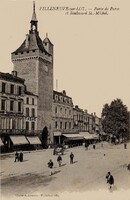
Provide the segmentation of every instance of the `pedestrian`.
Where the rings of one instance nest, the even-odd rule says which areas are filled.
[[[93,149],[95,149],[95,144],[93,144]]]
[[[55,147],[53,150],[53,155],[57,154],[56,153]]]
[[[111,172],[108,172],[106,176],[107,182],[109,184],[110,188],[111,189],[114,184],[114,178],[111,174]]]
[[[88,150],[89,144],[87,143],[85,143],[85,147],[87,151]]]
[[[51,159],[50,160],[48,163],[48,167],[50,170],[50,175],[49,173],[50,176],[53,175],[53,167],[54,165]]]
[[[128,171],[130,172],[130,161],[129,164],[127,166]]]
[[[13,162],[19,161],[19,154],[16,150],[15,157],[15,161]]]
[[[20,152],[19,159],[20,162],[23,162],[23,154],[24,153]]]
[[[71,151],[70,158],[70,164],[73,164],[74,155]]]
[[[61,167],[62,161],[62,157],[59,155],[58,154],[57,161],[59,165],[59,167]]]
[[[128,144],[124,143],[124,149],[127,149],[127,145]]]

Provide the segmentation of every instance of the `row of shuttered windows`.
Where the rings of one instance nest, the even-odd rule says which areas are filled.
[[[31,130],[35,130],[35,122],[32,122],[26,121],[26,129],[27,131]],[[31,124],[31,128],[30,126]]]
[[[17,111],[21,113],[22,111],[22,102],[18,102],[11,100],[10,100],[9,104],[9,108],[7,108],[7,100],[3,99],[1,101],[1,111],[6,111],[4,110],[8,111],[6,110],[10,111],[14,111],[14,108],[16,113]],[[16,112],[16,104],[17,102],[18,109]]]
[[[65,123],[61,122],[57,122],[56,120],[55,125],[55,129],[71,129],[72,127],[72,123],[70,122],[63,122]]]
[[[1,117],[0,120],[0,129],[17,129],[19,130],[24,129],[23,124],[23,119],[19,118],[15,119],[16,118]],[[35,122],[31,122],[27,121],[26,122],[25,126],[26,130],[35,130]]]
[[[5,117],[1,117],[0,120],[0,129],[23,129],[23,120],[24,119],[20,118],[15,119],[17,118]]]
[[[7,93],[21,95],[22,93],[22,86],[17,86],[13,84],[10,84],[10,87],[7,83],[3,82],[2,83],[2,91],[1,89],[2,93]]]

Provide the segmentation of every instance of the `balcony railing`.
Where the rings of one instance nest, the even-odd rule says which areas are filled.
[[[43,131],[39,130],[33,130],[29,131],[24,129],[0,129],[0,135],[38,135]]]

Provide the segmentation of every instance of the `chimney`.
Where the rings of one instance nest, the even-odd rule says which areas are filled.
[[[15,77],[17,77],[17,71],[12,71],[12,75]]]
[[[66,91],[64,89],[62,93],[66,96]]]

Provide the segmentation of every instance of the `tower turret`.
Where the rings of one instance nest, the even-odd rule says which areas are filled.
[[[47,32],[46,35],[46,37],[43,41],[43,45],[46,50],[49,54],[53,55],[53,45],[49,39],[48,36]]]

